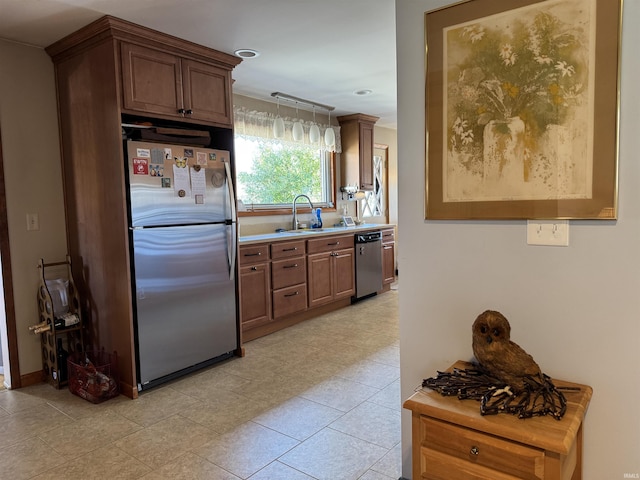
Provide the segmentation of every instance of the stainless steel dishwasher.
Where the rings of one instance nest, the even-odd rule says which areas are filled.
[[[356,256],[355,260],[356,278],[356,293],[353,300],[358,300],[368,296],[375,295],[378,291],[382,289],[382,262],[381,231],[375,231],[373,232],[357,233],[355,236],[355,244]]]

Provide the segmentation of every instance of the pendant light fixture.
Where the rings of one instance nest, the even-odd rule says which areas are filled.
[[[319,143],[323,137],[325,146],[334,151],[336,140],[335,130],[331,127],[331,117],[330,113],[335,109],[335,107],[304,99],[280,92],[274,92],[270,95],[278,100],[283,99],[296,103],[296,115],[298,111],[298,104],[307,105],[313,107],[314,120],[309,130],[309,139],[311,144]],[[321,134],[318,126],[315,121],[315,108],[321,108],[325,110],[329,113],[329,124],[324,133],[324,138]],[[292,137],[296,141],[302,141],[304,138],[304,128],[299,119],[296,119],[293,125]],[[279,114],[274,123],[274,134],[277,139],[281,137],[277,133],[284,135],[284,124],[281,122],[281,129],[278,125]]]
[[[280,115],[279,108],[279,98],[277,98],[277,115],[274,121],[273,126],[273,134],[275,138],[283,138],[285,131],[284,121]]]
[[[313,106],[313,122],[310,128],[309,133],[309,139],[312,144],[317,144],[320,140],[320,133],[318,125],[316,124],[315,111],[315,106]]]
[[[330,113],[331,113],[329,110],[328,121],[329,126],[325,131],[324,137],[325,145],[328,147],[333,147],[335,144],[335,133],[332,127],[331,128],[330,118],[331,120]]]
[[[304,131],[303,126],[299,119],[298,107],[298,103],[296,101],[296,119],[294,123],[293,124],[292,133],[294,141],[298,142],[303,140],[304,136]]]

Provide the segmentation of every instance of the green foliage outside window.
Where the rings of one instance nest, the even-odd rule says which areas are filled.
[[[249,171],[239,172],[237,176],[238,182],[242,187],[243,195],[242,201],[246,204],[284,204],[291,203],[296,195],[303,193],[309,196],[313,202],[322,202],[322,169],[320,156],[317,150],[305,148],[294,148],[286,146],[274,146],[263,144],[258,147]]]

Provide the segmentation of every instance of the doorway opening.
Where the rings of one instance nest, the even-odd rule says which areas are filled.
[[[0,262],[1,266],[0,287],[0,354],[2,358],[2,385],[11,388],[20,388],[21,384],[18,357],[17,337],[14,300],[8,227],[3,155],[2,150],[2,137],[0,132]]]

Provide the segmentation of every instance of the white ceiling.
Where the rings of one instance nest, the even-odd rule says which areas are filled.
[[[336,106],[335,115],[362,113],[381,117],[376,125],[396,129],[395,0],[38,0],[0,0],[0,38],[45,47],[105,14],[114,16],[228,53],[241,49],[255,49],[261,52],[260,57],[243,61],[233,72],[235,93],[265,100],[272,100],[270,92],[278,91],[327,105]],[[353,92],[369,88],[373,93],[367,96],[357,96]]]

